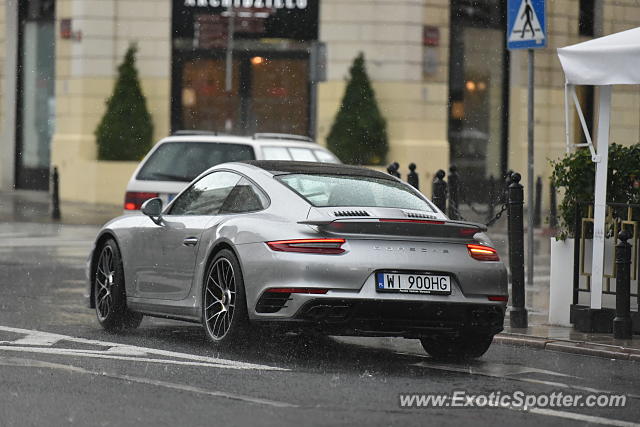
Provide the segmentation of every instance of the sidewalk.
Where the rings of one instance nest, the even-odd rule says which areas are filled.
[[[630,340],[624,340],[614,339],[612,334],[595,334],[582,333],[568,327],[546,325],[546,319],[540,319],[529,315],[529,327],[525,329],[512,328],[509,324],[509,320],[505,319],[505,330],[494,338],[494,342],[499,343],[555,351],[613,359],[619,359],[640,362],[640,336],[636,335]]]
[[[524,329],[510,328],[508,315],[505,321],[505,331],[495,337],[495,342],[499,343],[608,358],[640,361],[640,336],[635,335],[633,340],[614,340],[611,334],[587,334],[578,332],[568,327],[548,326],[549,268],[549,237],[538,231],[535,235],[535,252],[534,281],[533,286],[526,286],[526,297],[530,328]],[[57,221],[51,219],[50,196],[47,192],[19,190],[8,192],[0,192],[0,222],[58,223],[72,225],[101,225],[122,213],[122,206],[97,205],[73,202],[61,202],[61,219]],[[506,216],[490,229],[489,233],[504,261],[508,266],[508,245],[506,233]]]
[[[122,214],[123,210],[122,206],[106,205],[100,205],[77,202],[60,202],[61,220],[55,220],[51,219],[51,197],[48,192],[24,190],[15,190],[17,191],[0,192],[0,222],[24,222],[55,223],[75,225],[102,225],[111,219]]]

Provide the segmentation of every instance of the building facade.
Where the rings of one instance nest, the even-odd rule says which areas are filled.
[[[309,135],[324,143],[341,100],[352,60],[362,51],[381,111],[387,120],[390,148],[387,161],[399,161],[404,175],[409,162],[417,163],[424,189],[436,170],[457,164],[469,198],[480,195],[488,177],[499,177],[508,169],[526,171],[527,53],[506,51],[506,0],[27,0],[0,0],[0,133],[0,189],[47,189],[49,172],[54,165],[60,170],[62,199],[119,205],[136,162],[97,161],[94,131],[105,110],[105,102],[113,89],[116,69],[131,42],[138,44],[137,64],[157,140],[177,129],[204,129],[241,134],[279,132]],[[565,150],[563,76],[554,48],[640,26],[640,4],[634,0],[547,0],[548,47],[536,51],[535,73],[536,85],[535,157],[536,175],[549,176],[548,159],[558,158]],[[615,88],[613,100],[612,141],[628,144],[640,141],[640,88]],[[588,87],[578,89],[589,123],[595,122],[592,105],[599,95]],[[582,133],[573,131],[572,139],[579,140]],[[229,7],[236,13],[230,20]]]

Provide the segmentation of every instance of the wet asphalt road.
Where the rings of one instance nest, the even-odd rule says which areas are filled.
[[[640,418],[640,366],[637,362],[610,360],[495,344],[483,358],[470,364],[436,363],[425,354],[417,340],[280,336],[270,337],[242,351],[217,352],[207,343],[203,330],[198,325],[145,317],[140,329],[115,336],[100,329],[93,312],[84,306],[84,264],[96,227],[0,223],[0,426],[21,426],[94,425],[98,426],[301,425],[515,425],[634,425]],[[624,408],[495,408],[401,408],[400,393],[448,393],[465,390],[470,395],[523,392],[529,394],[551,393],[580,394],[611,392],[625,395],[627,402]]]

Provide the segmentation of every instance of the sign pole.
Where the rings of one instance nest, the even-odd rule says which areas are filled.
[[[528,164],[527,187],[528,221],[527,237],[528,241],[527,247],[527,285],[532,286],[534,274],[534,235],[533,231],[534,217],[534,129],[534,76],[535,72],[534,65],[534,49],[528,49],[528,147]]]

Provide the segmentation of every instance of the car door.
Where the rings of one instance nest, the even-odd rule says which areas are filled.
[[[136,274],[136,297],[151,299],[180,300],[186,298],[191,288],[200,239],[204,230],[219,221],[218,213],[226,199],[242,176],[226,171],[217,171],[203,177],[192,185],[173,202],[158,225],[152,223],[144,231],[144,252],[137,255],[140,257]]]

